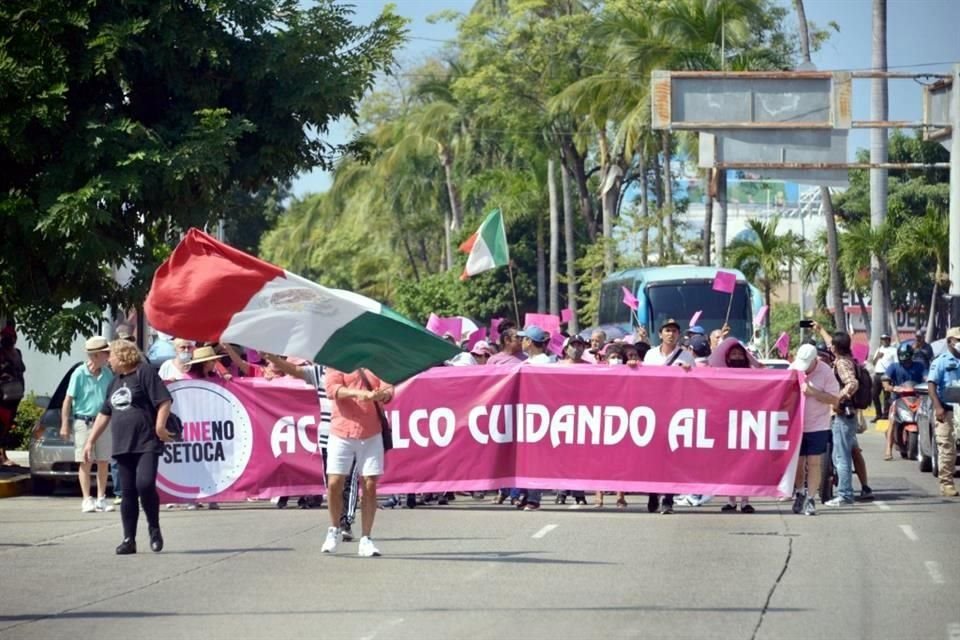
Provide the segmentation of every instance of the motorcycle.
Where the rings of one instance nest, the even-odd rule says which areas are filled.
[[[917,460],[919,450],[919,425],[930,413],[930,402],[928,396],[927,389],[921,386],[917,386],[908,381],[902,385],[894,388],[894,392],[899,396],[890,408],[890,423],[893,430],[893,443],[903,459]]]

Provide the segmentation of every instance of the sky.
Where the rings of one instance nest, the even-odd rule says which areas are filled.
[[[887,0],[888,46],[888,65],[891,71],[911,71],[919,73],[948,73],[952,62],[960,62],[960,0]],[[872,0],[805,0],[806,19],[823,28],[831,20],[840,27],[812,58],[817,70],[865,70],[871,68]],[[393,0],[397,13],[410,19],[408,41],[397,57],[404,67],[412,66],[443,48],[444,42],[455,38],[455,26],[448,22],[428,24],[427,17],[445,9],[467,13],[475,0]],[[889,80],[889,119],[894,120],[920,120],[922,116],[922,88],[916,81],[909,80]],[[293,184],[293,193],[301,199],[305,194],[327,190],[330,184],[330,174],[314,170],[301,175]],[[853,80],[853,120],[868,120],[870,116],[870,80]],[[381,0],[355,0],[355,22],[368,23],[389,3]],[[851,159],[858,148],[869,148],[869,130],[853,130],[850,134],[848,151]],[[332,126],[327,139],[335,144],[349,139],[352,123],[339,122]],[[790,27],[795,28],[796,20],[790,0],[776,1],[791,8]]]

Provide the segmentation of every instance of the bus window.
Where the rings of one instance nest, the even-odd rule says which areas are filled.
[[[630,279],[613,282],[608,282],[602,285],[599,306],[599,325],[618,324],[632,325],[631,315],[631,309],[623,303],[622,286],[632,290],[634,282]]]
[[[703,311],[698,323],[709,331],[721,327],[725,318],[729,301],[729,294],[713,291],[711,282],[678,282],[652,285],[647,289],[652,331],[656,331],[661,323],[671,318],[676,319],[685,329],[687,322],[697,310]],[[734,293],[730,316],[731,335],[746,342],[752,340],[752,311],[748,288],[742,284],[737,284]]]

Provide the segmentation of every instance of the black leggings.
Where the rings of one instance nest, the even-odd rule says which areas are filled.
[[[159,528],[159,496],[157,491],[156,482],[160,454],[152,453],[128,453],[115,456],[118,468],[119,479],[122,492],[121,511],[124,538],[134,539],[136,535],[140,504],[142,504],[148,524],[151,528]]]

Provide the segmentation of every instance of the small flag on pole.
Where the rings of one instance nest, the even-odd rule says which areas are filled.
[[[724,271],[717,271],[713,284],[712,289],[719,292],[733,294],[736,286],[736,274]]]
[[[767,305],[763,305],[758,311],[754,318],[753,323],[754,327],[758,327],[762,326],[768,314],[769,308]]]
[[[572,318],[572,309],[569,307],[561,310],[560,313],[561,323],[569,323]]]
[[[468,254],[467,263],[460,279],[465,280],[472,276],[497,267],[508,265],[510,258],[502,215],[500,209],[495,209],[486,218],[475,233],[460,245],[460,251]]]
[[[790,336],[787,332],[783,332],[777,340],[775,344],[775,348],[777,349],[781,357],[782,358],[786,358],[789,352],[790,344]]]
[[[702,310],[697,310],[690,319],[688,327],[693,327],[697,325],[697,323],[702,315]]]
[[[623,297],[622,302],[633,310],[637,311],[639,304],[638,300],[630,290],[625,286],[622,287]]]

